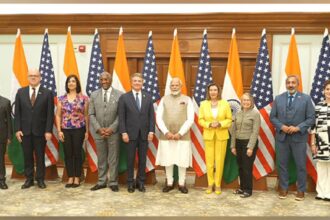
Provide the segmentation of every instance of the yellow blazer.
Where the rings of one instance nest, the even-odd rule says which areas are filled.
[[[207,100],[204,100],[201,104],[199,110],[199,116],[198,120],[199,124],[203,127],[203,139],[206,140],[213,140],[215,133],[218,140],[225,140],[229,139],[229,134],[228,130],[230,127],[232,123],[232,116],[231,109],[229,103],[225,100],[219,100],[218,103],[218,113],[216,118],[214,118],[212,113],[211,106],[211,101]],[[221,127],[215,128],[211,128],[209,127],[210,123],[214,122],[217,121],[221,124]]]

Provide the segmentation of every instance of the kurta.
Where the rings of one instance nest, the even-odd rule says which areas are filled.
[[[177,96],[169,95],[162,98],[159,104],[157,111],[156,118],[157,124],[162,134],[159,141],[158,149],[156,159],[156,165],[167,166],[176,165],[180,167],[187,167],[192,166],[192,150],[190,137],[189,132],[190,132],[190,128],[194,122],[194,115],[193,104],[191,100],[188,96],[182,95]],[[177,141],[173,140],[166,140],[164,136],[168,132],[174,133],[179,133],[183,138]],[[177,131],[178,124],[172,119],[166,120],[174,115],[184,114],[176,121],[182,121],[182,122]],[[186,112],[182,112],[182,108],[184,108]],[[186,120],[182,120],[183,117]]]

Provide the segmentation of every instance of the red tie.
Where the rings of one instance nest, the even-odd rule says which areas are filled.
[[[33,92],[31,98],[31,102],[32,106],[34,106],[36,98],[36,91],[35,93],[36,89],[34,88],[32,88]]]

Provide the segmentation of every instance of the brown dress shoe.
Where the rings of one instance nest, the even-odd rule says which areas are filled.
[[[287,197],[288,191],[286,190],[281,190],[280,188],[279,193],[279,198],[282,199],[286,199]]]
[[[303,201],[304,199],[304,192],[300,192],[298,191],[296,195],[296,196],[295,200],[298,201]]]

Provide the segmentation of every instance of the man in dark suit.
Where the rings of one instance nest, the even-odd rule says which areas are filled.
[[[295,200],[300,201],[304,199],[304,193],[306,190],[306,151],[308,135],[308,129],[314,124],[315,116],[314,108],[310,96],[306,94],[298,92],[297,89],[299,85],[299,78],[294,75],[289,75],[286,80],[286,87],[287,91],[277,96],[274,101],[270,115],[270,118],[276,130],[276,134],[275,139],[278,150],[279,170],[280,187],[279,194],[279,199],[284,199],[287,197],[289,181],[288,165],[290,153],[293,155],[297,168],[297,192]]]
[[[5,181],[6,179],[5,158],[6,148],[7,146],[11,141],[13,133],[11,119],[11,105],[10,100],[7,99],[1,96],[0,97],[0,189],[8,189],[8,187]]]
[[[34,185],[34,151],[36,156],[36,174],[35,178],[39,188],[47,188],[44,182],[45,170],[45,149],[46,141],[51,139],[51,134],[53,126],[54,110],[54,99],[51,91],[40,86],[41,76],[38,69],[30,69],[28,72],[28,76],[29,86],[19,89],[16,95],[15,104],[15,130],[18,141],[22,143],[22,145],[24,156],[24,169],[26,180],[21,188],[24,189],[28,188]]]
[[[122,136],[123,143],[126,143],[128,158],[128,175],[127,179],[128,189],[130,193],[134,192],[135,186],[142,192],[145,192],[144,181],[145,181],[146,155],[148,147],[148,141],[152,140],[155,129],[155,123],[153,102],[151,96],[141,90],[143,85],[143,77],[141,73],[136,73],[131,76],[131,82],[132,90],[129,92],[121,96],[119,100],[118,110],[119,114],[119,131]],[[136,148],[138,149],[138,170],[136,180],[136,184],[134,184],[134,167]]]

